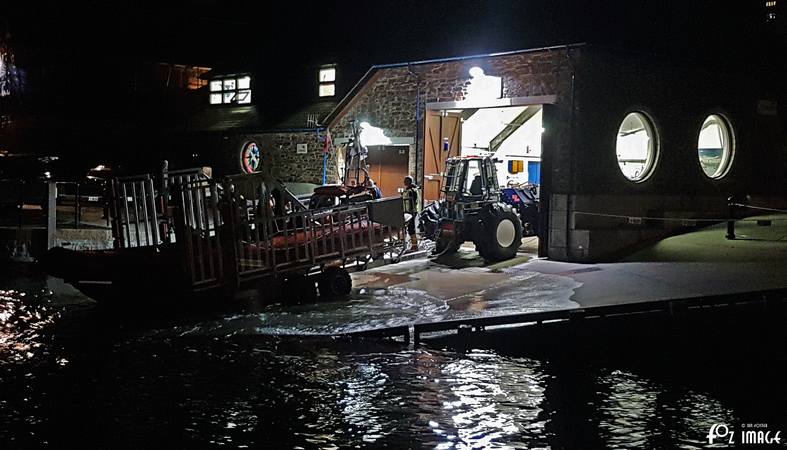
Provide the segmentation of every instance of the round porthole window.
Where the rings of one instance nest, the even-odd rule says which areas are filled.
[[[241,152],[240,159],[242,170],[246,173],[254,173],[259,169],[261,161],[261,152],[259,147],[256,142],[250,142],[245,144]]]
[[[619,168],[626,178],[632,181],[639,182],[648,178],[652,173],[656,163],[658,149],[655,128],[650,120],[645,114],[638,112],[632,112],[625,117],[620,126],[617,137],[616,146],[616,152]]]
[[[726,119],[719,115],[711,115],[706,118],[701,127],[698,140],[698,156],[701,167],[706,176],[717,179],[723,177],[728,171],[731,165],[734,153],[734,144],[732,136],[731,128]]]

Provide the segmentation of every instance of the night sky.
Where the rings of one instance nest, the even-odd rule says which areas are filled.
[[[317,2],[235,2],[202,0],[166,5],[136,1],[110,2],[65,2],[53,5],[40,4],[10,9],[7,19],[0,24],[10,30],[14,41],[34,49],[35,57],[57,62],[70,73],[93,72],[96,60],[111,66],[129,59],[201,65],[227,70],[254,70],[268,82],[281,81],[291,89],[277,90],[270,100],[283,100],[302,91],[300,87],[313,81],[313,68],[321,63],[338,62],[345,79],[356,81],[370,65],[493,52],[577,42],[586,42],[666,55],[670,57],[726,65],[749,59],[763,47],[760,1],[739,1],[735,7],[724,2],[696,1],[648,1],[474,0],[429,0]]]

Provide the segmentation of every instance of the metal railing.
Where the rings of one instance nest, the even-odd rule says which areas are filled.
[[[62,181],[56,182],[57,188],[57,205],[64,207],[72,206],[73,221],[69,222],[65,222],[65,214],[58,216],[59,226],[71,225],[75,228],[80,228],[83,224],[83,211],[93,209],[100,207],[102,212],[101,218],[104,222],[106,227],[110,227],[110,217],[108,207],[108,197],[106,191],[107,182],[98,183],[98,190],[101,192],[84,192],[85,184],[80,182]]]
[[[156,192],[150,174],[141,176],[117,178],[113,179],[111,185],[112,201],[110,206],[112,229],[116,247],[123,248],[157,245],[160,243],[158,213],[156,202]]]
[[[194,291],[217,286],[224,280],[224,255],[221,231],[223,221],[219,205],[218,185],[212,179],[180,179],[174,185],[170,201],[176,204],[174,222],[175,238],[182,260],[188,280]]]
[[[316,272],[329,265],[344,264],[353,259],[366,261],[405,249],[401,198],[396,197],[371,203],[354,204],[338,208],[308,210],[280,184],[259,174],[230,177],[220,182],[200,175],[193,170],[186,173],[171,172],[166,179],[164,194],[156,192],[154,179],[149,175],[113,179],[111,187],[112,200],[110,204],[113,232],[118,248],[157,246],[172,242],[168,233],[173,232],[175,245],[161,251],[170,251],[174,248],[179,254],[183,281],[195,291],[222,286],[232,288],[259,278],[294,272],[304,274]]]
[[[207,179],[199,168],[194,168],[168,172],[164,170],[157,181],[149,174],[111,179],[110,187],[110,197],[108,201],[109,217],[116,248],[123,248],[159,245],[172,242],[172,221],[170,204],[172,195],[169,187],[177,185],[188,185],[189,183]]]
[[[48,186],[50,182],[44,180],[36,181],[16,179],[12,180],[0,180],[0,226],[22,228],[35,228],[46,227],[49,214],[48,207],[48,198],[50,194]]]

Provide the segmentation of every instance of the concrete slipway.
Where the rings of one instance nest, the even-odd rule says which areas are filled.
[[[327,303],[292,305],[270,305],[254,312],[234,315],[193,330],[202,334],[209,330],[218,334],[349,335],[415,336],[416,340],[424,333],[462,328],[483,329],[492,326],[567,320],[577,318],[662,311],[672,314],[676,309],[709,307],[756,303],[768,308],[787,299],[787,215],[758,216],[757,220],[770,220],[770,225],[758,224],[754,218],[736,222],[736,240],[726,240],[724,223],[662,240],[617,262],[597,264],[564,263],[535,258],[531,252],[534,243],[525,239],[524,250],[517,259],[486,267],[470,246],[448,259],[433,261],[424,257],[353,274],[355,289],[350,299]],[[190,329],[181,329],[182,334],[190,334]]]

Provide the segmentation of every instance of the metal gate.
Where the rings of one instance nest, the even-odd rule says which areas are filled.
[[[160,242],[158,214],[156,202],[157,195],[150,175],[116,178],[112,180],[110,208],[112,230],[116,248],[124,248],[148,246],[157,246]]]
[[[174,226],[176,247],[179,251],[188,282],[195,291],[220,286],[224,280],[224,256],[221,232],[223,221],[219,205],[219,190],[216,182],[212,179],[186,178],[177,181],[173,187],[170,201],[174,207]]]

